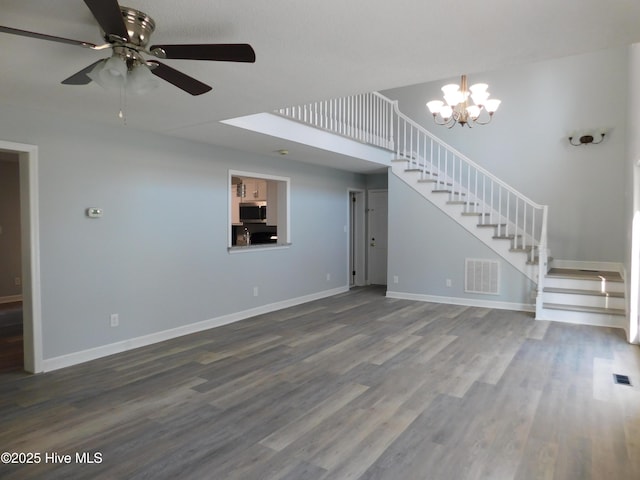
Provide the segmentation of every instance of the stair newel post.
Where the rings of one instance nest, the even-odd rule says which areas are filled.
[[[396,100],[393,104],[393,112],[390,108],[389,111],[389,130],[390,128],[389,136],[391,144],[390,145],[390,149],[394,149],[397,142],[395,141],[394,134],[394,130],[393,125],[394,127],[393,118],[393,114],[397,108],[398,103]],[[399,115],[398,117],[398,123],[399,121]]]
[[[536,318],[539,318],[543,308],[543,300],[544,282],[547,271],[547,265],[548,261],[547,252],[547,232],[548,210],[548,206],[544,205],[542,208],[542,216],[541,231],[539,245],[538,276],[536,302]]]

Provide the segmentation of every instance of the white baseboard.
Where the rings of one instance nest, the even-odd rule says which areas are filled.
[[[265,305],[207,320],[162,331],[97,347],[43,360],[43,371],[48,372],[134,349],[186,335],[233,323],[241,320],[305,303],[350,291],[348,285],[328,290]]]
[[[8,296],[0,297],[0,304],[10,303],[19,302],[23,300],[23,296],[21,295],[10,295],[12,296]]]
[[[438,303],[475,307],[488,308],[529,312],[535,312],[535,304],[528,304],[485,300],[456,297],[450,297],[400,292],[387,291],[385,296],[392,298]]]

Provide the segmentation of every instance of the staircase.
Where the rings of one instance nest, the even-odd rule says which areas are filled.
[[[436,170],[427,172],[418,166],[422,161],[415,158],[407,159],[400,155],[392,161],[392,170],[395,175],[417,191],[435,206],[463,227],[535,283],[538,283],[539,244],[530,233],[510,220],[503,212],[499,212],[490,202],[484,201],[462,187],[448,176]]]
[[[547,246],[547,225],[548,207],[534,202],[502,181],[438,138],[399,111],[397,104],[376,92],[281,109],[275,113],[311,126],[392,152],[391,169],[395,175],[503,258],[536,284],[536,319],[600,325],[619,326],[625,313],[624,284],[619,273],[568,269],[549,268],[551,262]]]
[[[604,270],[590,270],[571,268],[551,268],[545,276],[543,292],[543,301],[542,308],[538,315],[539,319],[605,326],[619,326],[626,316],[625,305],[625,288],[624,281],[619,272]]]

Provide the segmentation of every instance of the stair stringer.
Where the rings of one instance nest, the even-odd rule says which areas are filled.
[[[449,195],[432,192],[433,187],[431,183],[424,183],[418,182],[422,173],[418,171],[405,171],[407,162],[392,162],[392,173],[457,223],[537,285],[538,281],[538,266],[527,262],[529,256],[525,253],[511,251],[513,242],[500,239],[494,239],[495,228],[478,227],[478,216],[465,216],[460,205],[454,205],[446,203],[450,200]],[[498,218],[497,212],[493,212],[496,218]]]

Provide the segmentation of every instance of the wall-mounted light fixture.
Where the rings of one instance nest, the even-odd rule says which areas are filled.
[[[571,145],[576,146],[593,144],[593,145],[597,144],[602,143],[606,133],[600,133],[601,137],[598,141],[594,141],[594,136],[589,134],[581,136],[577,139],[578,143],[574,143],[573,138],[575,137],[571,136],[569,137],[569,141]]]

